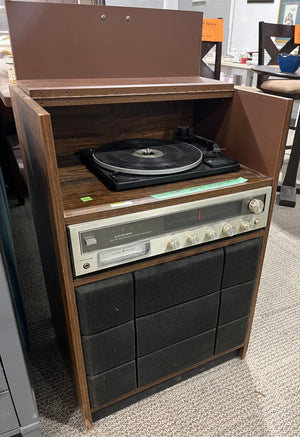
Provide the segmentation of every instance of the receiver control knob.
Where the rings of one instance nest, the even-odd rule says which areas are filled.
[[[197,235],[193,234],[188,234],[187,237],[187,243],[191,245],[195,245],[199,243],[199,239]]]
[[[172,239],[168,241],[167,248],[170,250],[175,250],[179,248],[180,244],[178,240],[176,239]]]
[[[264,203],[262,200],[258,199],[253,199],[249,202],[248,207],[249,211],[255,214],[258,214],[262,212],[264,208]]]
[[[250,229],[250,223],[246,221],[242,221],[241,225],[240,226],[243,231],[249,231]]]
[[[209,229],[206,233],[206,235],[209,240],[213,240],[217,238],[218,234],[217,236],[217,232],[213,229]]]
[[[222,231],[223,231],[224,234],[230,237],[234,235],[234,231],[232,225],[228,223],[226,223],[223,227]]]

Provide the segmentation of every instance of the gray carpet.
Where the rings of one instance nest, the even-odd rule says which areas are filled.
[[[276,206],[274,212],[248,354],[244,361],[237,358],[163,391],[96,422],[92,432],[85,431],[77,404],[72,382],[57,346],[51,322],[37,249],[29,202],[23,207],[10,204],[18,262],[31,343],[30,358],[32,376],[40,417],[43,437],[65,436],[70,437],[86,436],[109,437],[127,436],[131,437],[182,436],[224,437],[257,436],[300,436],[300,284],[299,277],[300,255],[300,195],[295,209]]]

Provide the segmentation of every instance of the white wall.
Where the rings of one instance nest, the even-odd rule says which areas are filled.
[[[136,7],[157,8],[163,8],[163,0],[106,0],[106,5],[109,6],[121,6]]]
[[[264,21],[272,23],[277,23],[280,0],[274,0],[274,3],[247,3],[247,0],[231,0],[234,2],[233,17],[231,35],[229,39],[228,49],[229,53],[234,47],[240,52],[244,49],[253,50],[258,48],[258,25],[259,21]]]
[[[174,9],[178,9],[178,1],[180,0],[106,0],[106,5],[109,6],[121,6],[136,7],[157,8]]]
[[[223,53],[227,52],[228,39],[230,32],[229,33],[230,23],[230,16],[231,4],[233,0],[208,0],[202,4],[197,4],[193,5],[191,0],[179,0],[179,4],[178,9],[183,10],[195,11],[199,11],[203,12],[204,18],[223,18],[224,40],[223,45]],[[237,0],[238,2],[241,0]]]

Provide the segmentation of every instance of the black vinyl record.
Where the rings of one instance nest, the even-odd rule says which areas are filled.
[[[96,149],[93,153],[93,160],[99,166],[112,171],[130,174],[147,175],[159,175],[177,173],[191,169],[199,165],[202,161],[203,155],[200,149],[190,144],[181,141],[141,138],[143,139],[133,139],[125,140],[109,143]]]

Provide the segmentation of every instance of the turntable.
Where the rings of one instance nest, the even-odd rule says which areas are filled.
[[[191,134],[188,127],[180,126],[173,140],[168,140],[153,138],[137,138],[117,141],[106,144],[98,148],[84,149],[79,151],[82,162],[111,189],[118,191],[197,178],[236,171],[241,168],[238,162],[221,154],[221,150],[215,142],[200,136]]]
[[[18,81],[10,91],[25,168],[42,263],[57,336],[71,356],[79,403],[87,427],[92,430],[92,422],[177,382],[238,355],[244,358],[247,350],[279,173],[292,105],[290,100],[242,89],[229,84],[202,77],[201,64],[202,13],[196,12],[86,5],[44,3],[16,1],[7,3],[9,25]],[[124,141],[114,146],[107,163],[105,153],[108,141],[127,140],[130,136],[134,139],[123,162]],[[193,126],[195,133],[213,138],[219,143],[196,136],[181,128],[173,138],[169,129],[180,124]],[[244,181],[234,186],[228,184],[239,165],[219,149],[226,144],[228,155],[242,163],[236,177]],[[78,161],[78,150],[93,146],[80,154],[103,184]],[[78,48],[83,40],[89,42],[82,53],[84,58],[78,63]],[[155,174],[139,174],[140,163],[152,172],[154,163]],[[145,188],[117,192],[106,188],[105,184],[119,191],[140,186]],[[128,173],[126,161],[135,168],[135,173]],[[145,138],[163,139],[164,145]],[[59,33],[50,31],[58,23]],[[145,186],[175,181],[167,185]],[[32,17],[38,17],[32,30]],[[107,20],[98,22],[102,14]],[[83,25],[78,33],[78,21]]]

